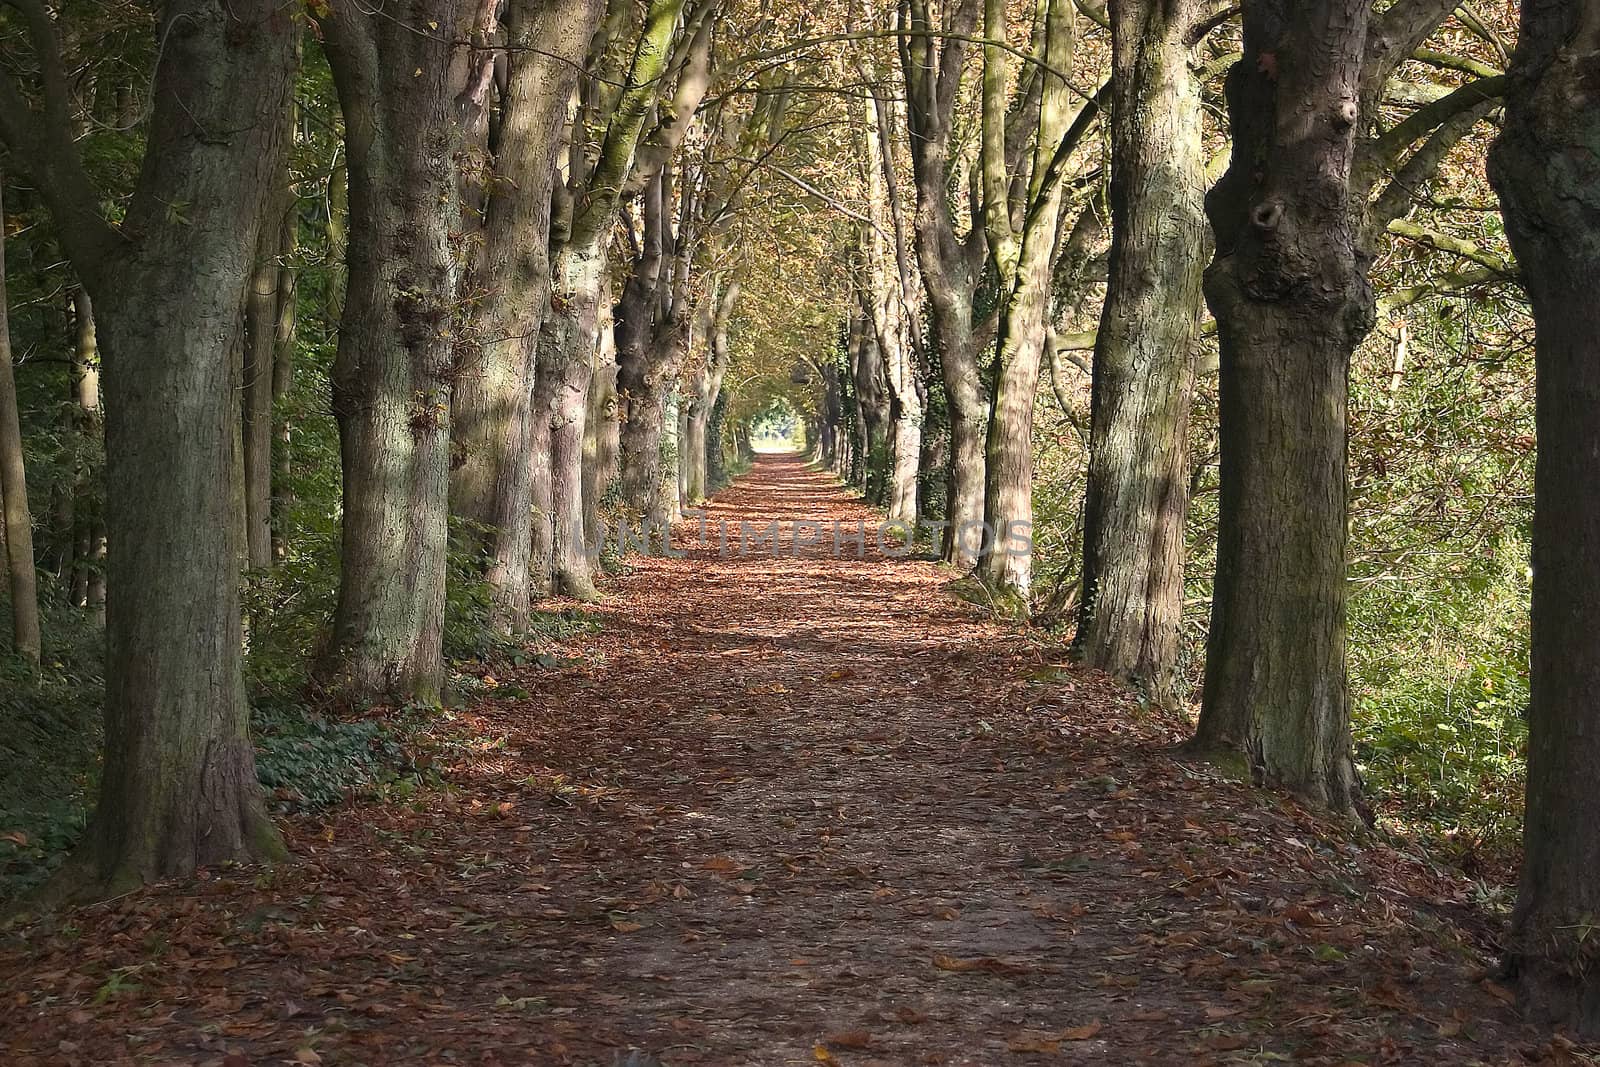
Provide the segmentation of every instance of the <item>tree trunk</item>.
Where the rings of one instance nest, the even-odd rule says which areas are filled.
[[[591,551],[599,547],[607,535],[602,514],[602,505],[616,480],[618,472],[619,430],[617,387],[618,368],[613,341],[614,332],[602,323],[598,336],[586,412],[582,491],[585,540]],[[609,286],[602,300],[602,309],[607,301]]]
[[[942,559],[964,571],[975,566],[982,545],[985,481],[985,443],[988,403],[979,373],[978,346],[973,327],[973,299],[985,249],[982,225],[977,219],[965,239],[956,239],[950,200],[950,141],[959,85],[968,42],[964,38],[974,29],[982,4],[969,0],[956,4],[948,16],[955,34],[940,41],[919,35],[935,28],[925,2],[916,0],[903,8],[917,36],[905,36],[901,43],[915,192],[914,240],[945,394],[951,433]]]
[[[508,8],[508,83],[502,102],[479,268],[469,283],[469,291],[482,294],[476,330],[485,340],[456,383],[452,432],[456,466],[451,479],[452,511],[482,529],[493,623],[507,633],[525,628],[531,608],[532,509],[535,467],[547,457],[533,452],[533,396],[540,324],[549,302],[549,242],[551,195],[568,103],[601,10],[596,0],[521,0]]]
[[[675,387],[666,393],[663,404],[662,427],[659,451],[661,472],[658,481],[658,500],[656,511],[663,525],[661,535],[665,539],[671,540],[670,526],[683,520],[680,490],[680,464],[682,447],[681,422],[681,399]]]
[[[293,383],[296,339],[298,330],[297,271],[288,261],[297,249],[299,241],[299,218],[297,205],[292,205],[283,218],[280,245],[281,260],[278,278],[274,360],[272,374],[272,395],[274,411],[272,493],[272,554],[275,561],[281,561],[286,554],[286,514],[294,499],[290,488],[292,427],[284,411],[284,401]]]
[[[552,306],[541,328],[534,415],[549,425],[549,476],[548,535],[551,591],[583,600],[596,600],[591,564],[585,549],[585,519],[583,505],[583,445],[606,262],[604,251],[596,246],[560,249],[552,276]]]
[[[340,0],[324,24],[325,43],[346,121],[350,212],[347,288],[333,373],[334,412],[339,426],[344,477],[341,582],[330,642],[318,670],[324,685],[349,701],[437,702],[442,688],[451,396],[457,365],[459,257],[452,238],[459,224],[458,147],[472,120],[456,102],[468,81],[462,58],[473,20],[465,0],[430,0],[418,14],[450,31],[428,36],[349,0]]]
[[[1204,164],[1198,84],[1191,71],[1189,41],[1203,7],[1187,0],[1172,5],[1140,0],[1112,0],[1113,54],[1110,109],[1111,159],[1110,199],[1113,233],[1108,284],[1094,354],[1089,461],[1085,506],[1083,595],[1076,642],[1085,663],[1143,687],[1162,704],[1173,702],[1179,650],[1189,471],[1189,420],[1194,384],[1194,341],[1199,316],[1205,251]]]
[[[7,287],[5,283],[4,210],[0,203],[0,498],[3,502],[3,514],[13,631],[13,651],[36,667],[40,660],[41,642],[31,514],[29,507],[20,422],[9,335]],[[0,192],[3,192],[4,174],[0,169]]]
[[[895,399],[893,420],[892,467],[886,517],[891,522],[914,525],[918,518],[918,475],[922,454],[922,413],[909,353],[902,344],[893,354],[889,364],[899,364],[901,369],[891,376],[900,380],[894,385]]]
[[[1000,312],[996,383],[985,446],[985,543],[977,569],[985,584],[999,596],[1013,602],[1010,609],[1026,615],[1032,575],[1032,536],[1033,409],[1046,337],[1046,306],[1048,299],[1048,262],[1034,262]]]
[[[241,537],[235,513],[239,411],[230,352],[237,340],[267,192],[282,172],[284,112],[291,97],[296,24],[291,14],[261,0],[190,0],[166,5],[155,34],[163,44],[141,182],[118,233],[98,227],[73,180],[43,181],[75,266],[94,296],[107,399],[107,522],[113,541],[108,561],[106,755],[96,813],[83,841],[54,884],[58,891],[108,896],[148,881],[186,875],[201,865],[279,857],[283,848],[266,814],[256,777],[242,676],[238,576]],[[44,172],[82,180],[60,156],[38,164]]]
[[[273,379],[275,371],[282,229],[280,217],[290,209],[283,186],[288,176],[280,174],[270,191],[272,207],[261,230],[255,264],[250,277],[246,302],[242,374],[242,427],[244,520],[247,568],[255,570],[272,566],[272,541],[271,490],[273,466]]]
[[[1205,294],[1217,320],[1221,356],[1219,405],[1221,485],[1217,571],[1197,747],[1241,752],[1259,775],[1334,811],[1351,812],[1357,788],[1351,757],[1345,649],[1348,370],[1352,350],[1373,324],[1374,301],[1355,242],[1349,185],[1369,3],[1364,0],[1323,0],[1311,5],[1265,0],[1245,9],[1245,54],[1228,77],[1227,92],[1234,137],[1231,169],[1206,199],[1218,250],[1205,278]]]
[[[1007,55],[1000,46],[1007,34],[1004,0],[985,0],[981,163],[983,224],[1001,288],[997,329],[995,384],[986,439],[985,543],[976,572],[1010,614],[1027,615],[1032,574],[1032,514],[1033,413],[1046,339],[1051,270],[1064,203],[1060,173],[1042,165],[1028,177],[1020,212],[1013,212],[1011,187],[1017,181],[1007,164],[1014,156],[1006,144],[1016,127],[1007,128]],[[1041,158],[1057,158],[1065,151],[1088,106],[1058,76],[1041,74],[1038,127],[1033,133]],[[1039,49],[1055,64],[1067,63],[1075,47],[1075,12],[1064,0],[1052,0],[1041,6],[1042,32],[1035,34]],[[1020,230],[1013,217],[1020,213]]]
[[[1600,756],[1600,651],[1593,640],[1600,624],[1600,465],[1600,309],[1593,292],[1600,265],[1600,14],[1593,0],[1549,0],[1525,4],[1502,133],[1490,154],[1489,174],[1501,199],[1507,232],[1536,322],[1537,446],[1533,532],[1532,659],[1524,859],[1506,963],[1531,1016],[1571,1028],[1581,1039],[1600,1036],[1600,985],[1591,930],[1600,908],[1600,808],[1593,785]]]

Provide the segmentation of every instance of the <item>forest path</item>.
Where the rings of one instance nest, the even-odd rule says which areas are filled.
[[[154,891],[74,915],[0,948],[10,1063],[611,1064],[620,1049],[647,1049],[669,1064],[1507,1063],[1559,1052],[1516,1023],[1451,916],[1468,914],[1466,887],[1387,847],[1348,845],[1291,804],[1170,758],[1178,724],[1141,713],[1115,686],[1067,667],[1059,649],[981,618],[942,590],[949,573],[925,563],[830,546],[739,555],[737,525],[723,554],[717,523],[817,522],[875,529],[876,517],[827,477],[788,457],[770,457],[708,507],[709,540],[680,534],[686,557],[646,559],[605,586],[604,629],[567,640],[564,665],[496,680],[503,695],[461,714],[477,744],[440,755],[442,787],[290,821],[293,865]]]

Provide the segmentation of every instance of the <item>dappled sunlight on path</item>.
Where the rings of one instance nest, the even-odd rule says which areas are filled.
[[[603,630],[568,642],[569,665],[497,679],[510,695],[464,714],[480,742],[441,770],[446,787],[292,823],[296,865],[152,892],[71,917],[4,948],[9,1062],[611,1064],[618,1049],[647,1049],[669,1064],[1316,1063],[1506,1063],[1539,1053],[1539,1039],[1516,1024],[1455,918],[1467,915],[1467,887],[1384,846],[1356,848],[1288,803],[1169,758],[1180,724],[1144,713],[1106,681],[1065,668],[1061,650],[984,620],[942,590],[950,574],[929,563],[885,558],[871,536],[878,520],[828,477],[789,457],[761,457],[753,471],[678,532],[682,558],[641,559],[604,587]],[[869,530],[866,548],[789,542],[796,522]],[[783,529],[779,547],[720,548],[719,522]],[[131,988],[103,996],[114,972]]]

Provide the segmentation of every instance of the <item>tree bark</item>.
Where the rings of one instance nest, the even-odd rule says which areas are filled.
[[[1190,40],[1205,6],[1190,0],[1170,4],[1139,0],[1111,0],[1113,55],[1110,103],[1112,241],[1108,285],[1094,352],[1089,459],[1085,504],[1083,592],[1076,643],[1085,663],[1142,687],[1161,703],[1173,702],[1178,662],[1189,473],[1189,419],[1194,385],[1194,342],[1199,318],[1206,240],[1203,200],[1205,163],[1198,84],[1190,69]]]
[[[1532,652],[1524,858],[1506,963],[1530,1016],[1571,1028],[1581,1038],[1600,1036],[1600,990],[1592,923],[1600,910],[1600,809],[1593,786],[1600,755],[1600,652],[1594,642],[1600,619],[1600,468],[1600,307],[1594,298],[1595,279],[1600,276],[1600,6],[1590,0],[1529,0],[1523,5],[1520,41],[1512,65],[1504,126],[1489,158],[1489,175],[1501,200],[1507,230],[1536,323],[1537,449],[1533,530]]]
[[[1351,812],[1358,786],[1351,760],[1345,646],[1348,373],[1352,350],[1374,323],[1374,300],[1357,247],[1349,188],[1369,4],[1362,0],[1323,0],[1311,5],[1259,0],[1245,7],[1245,48],[1226,85],[1234,138],[1231,168],[1206,199],[1218,251],[1205,276],[1205,294],[1218,323],[1220,350],[1220,500],[1218,560],[1197,748],[1241,752],[1257,775],[1334,811]]]
[[[340,432],[344,506],[341,579],[331,638],[318,669],[319,678],[329,690],[350,701],[437,702],[442,688],[451,398],[458,365],[457,336],[464,319],[458,300],[460,257],[452,237],[459,224],[459,148],[474,120],[462,99],[472,81],[466,46],[476,17],[467,0],[430,0],[416,14],[445,28],[439,35],[419,34],[410,26],[348,0],[337,0],[322,28],[345,120],[349,183],[348,279],[333,377],[333,405]]]
[[[693,505],[704,501],[715,487],[711,476],[722,444],[710,431],[731,356],[730,337],[730,322],[740,291],[740,281],[733,279],[715,292],[708,309],[709,325],[705,331],[706,365],[689,402],[688,439],[685,446],[690,465],[686,486],[686,503]]]
[[[286,514],[294,499],[290,486],[292,428],[284,408],[284,402],[293,383],[298,322],[298,274],[290,260],[299,245],[299,216],[297,204],[291,202],[290,210],[283,216],[277,296],[274,361],[272,370],[273,432],[273,469],[271,477],[272,553],[274,561],[281,561],[287,552]]]
[[[679,36],[684,0],[651,0],[625,73],[610,104],[600,144],[592,158],[576,150],[567,184],[556,192],[572,216],[552,225],[553,255],[550,306],[540,329],[535,385],[534,419],[548,424],[550,462],[547,481],[541,477],[539,506],[548,508],[538,536],[549,561],[549,586],[556,592],[586,600],[597,598],[584,542],[583,457],[589,389],[608,267],[608,247],[622,189],[632,171],[648,112],[660,96],[662,82]],[[584,114],[600,110],[592,99]],[[612,87],[599,83],[594,91],[607,92]]]
[[[141,181],[116,231],[97,214],[102,200],[84,171],[64,121],[66,93],[59,51],[46,33],[33,32],[46,99],[43,115],[29,111],[6,76],[0,76],[0,136],[47,197],[68,255],[94,299],[107,399],[107,521],[113,547],[108,560],[106,753],[96,813],[82,842],[53,884],[55,892],[100,897],[219,862],[262,860],[283,854],[257,785],[241,669],[239,570],[241,541],[236,515],[238,403],[230,354],[240,334],[246,286],[265,209],[265,194],[281,171],[284,112],[292,90],[296,24],[292,13],[262,0],[176,0],[163,6],[155,31],[161,47]]]
[[[603,5],[596,0],[518,0],[507,11],[508,74],[492,162],[481,257],[467,286],[480,302],[475,327],[481,345],[457,381],[454,395],[452,505],[454,513],[481,528],[494,625],[507,633],[518,632],[526,626],[531,608],[532,580],[534,467],[548,458],[533,452],[533,396],[540,325],[549,299],[549,243],[551,196],[568,104]]]
[[[912,35],[902,36],[901,47],[915,193],[914,244],[924,286],[950,421],[950,445],[946,516],[948,523],[941,548],[941,559],[965,571],[975,565],[983,542],[979,530],[984,517],[985,443],[988,402],[979,373],[978,344],[973,325],[973,299],[981,273],[985,246],[982,225],[977,219],[965,238],[956,238],[948,189],[951,180],[950,139],[957,93],[967,45],[964,39],[975,28],[982,5],[971,0],[958,4],[950,16],[954,35],[934,46],[927,34],[934,28],[926,4],[918,0],[907,7]]]
[[[26,474],[8,323],[8,297],[5,279],[3,207],[0,203],[0,498],[2,502],[12,620],[12,648],[15,653],[37,668],[42,653],[31,515],[27,494]],[[4,172],[0,169],[0,193],[3,193]]]
[[[1012,614],[1028,614],[1032,572],[1033,411],[1047,335],[1050,275],[1064,199],[1058,160],[1063,158],[1088,104],[1079,105],[1076,120],[1071,109],[1078,98],[1057,74],[1034,71],[1040,85],[1035,162],[1023,178],[1006,165],[1014,156],[1005,143],[1018,129],[1006,125],[1007,54],[1000,44],[1007,34],[1003,0],[985,0],[981,167],[984,229],[1001,288],[997,329],[995,383],[986,438],[985,542],[977,567],[978,575]],[[1075,46],[1074,13],[1064,0],[1051,0],[1039,10],[1045,25],[1035,35],[1042,56],[1052,70],[1068,66]],[[1022,191],[1014,209],[1012,186]]]
[[[592,553],[608,534],[602,514],[602,506],[617,479],[619,451],[619,419],[617,389],[618,367],[613,340],[614,331],[602,322],[590,384],[586,412],[582,492],[585,540]],[[602,306],[607,302],[603,295]]]
[[[548,422],[549,456],[547,531],[551,591],[582,600],[597,600],[590,561],[584,547],[583,451],[594,350],[598,342],[599,308],[606,266],[603,248],[561,248],[554,263],[552,305],[541,329],[535,398],[535,416]]]
[[[273,562],[272,548],[273,384],[277,355],[282,217],[291,210],[286,167],[269,192],[271,207],[261,232],[246,299],[241,394],[246,566],[253,570],[269,568]]]

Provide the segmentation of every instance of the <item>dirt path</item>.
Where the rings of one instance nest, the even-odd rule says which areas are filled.
[[[478,706],[466,717],[481,743],[441,770],[445,787],[290,825],[296,864],[147,893],[13,935],[0,949],[5,1063],[605,1064],[634,1047],[674,1064],[1319,1063],[1502,1063],[1564,1058],[1563,1047],[1518,1024],[1454,919],[1469,915],[1467,888],[1384,846],[1351,846],[1288,804],[1169,758],[1175,725],[1141,713],[1112,686],[1062,667],[1061,652],[984,622],[941,590],[949,575],[927,562],[832,556],[829,536],[803,553],[718,551],[717,521],[877,521],[828,479],[790,459],[768,459],[710,507],[711,537],[680,559],[648,559],[606,587],[605,630],[568,643],[571,665],[498,680],[528,695]]]

